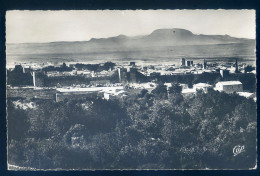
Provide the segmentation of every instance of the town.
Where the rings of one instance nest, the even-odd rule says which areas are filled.
[[[8,170],[23,171],[97,171],[101,173],[104,170],[123,171],[128,170],[136,172],[165,170],[181,170],[255,170],[257,165],[257,88],[256,9],[204,9],[198,10],[185,9],[109,10],[50,10],[8,10],[5,15],[6,30],[4,55],[6,94],[4,102],[6,119],[3,123],[3,136],[7,135],[5,148],[7,152],[5,166]]]
[[[182,89],[181,93],[185,96],[189,96],[195,94],[199,89],[206,93],[209,89],[213,89],[217,91],[228,93],[234,93],[247,98],[253,98],[256,102],[256,88],[255,83],[256,68],[245,63],[239,63],[237,58],[230,62],[221,63],[215,62],[210,62],[205,59],[196,60],[181,58],[179,64],[159,64],[149,65],[139,64],[135,62],[130,62],[123,64],[116,64],[112,62],[107,62],[99,64],[75,63],[62,63],[56,62],[44,64],[37,64],[33,63],[29,64],[16,64],[13,68],[9,68],[7,72],[7,90],[8,97],[17,97],[47,99],[52,99],[57,102],[69,99],[83,99],[87,97],[99,97],[107,100],[116,98],[120,98],[131,95],[131,93],[138,93],[144,89],[150,92],[159,84],[163,84],[169,90],[173,83],[177,83]]]

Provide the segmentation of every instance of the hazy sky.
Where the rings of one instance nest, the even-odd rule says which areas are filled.
[[[84,41],[89,40],[92,38],[102,38],[116,36],[122,34],[130,36],[149,34],[155,29],[164,28],[181,28],[189,30],[195,34],[223,35],[227,34],[234,37],[249,38],[255,39],[255,10],[140,10],[136,11],[132,10],[126,11],[110,11],[106,10],[104,11],[8,11],[6,17],[6,39],[7,43],[22,43],[41,42],[64,41]]]

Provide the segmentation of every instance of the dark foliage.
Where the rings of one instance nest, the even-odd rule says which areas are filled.
[[[244,68],[246,74],[247,73],[252,71],[256,69],[250,65],[248,65]]]
[[[160,83],[151,94],[147,90],[143,90],[138,94],[132,94],[124,98],[116,100],[91,99],[66,101],[57,103],[50,100],[33,100],[35,108],[22,108],[31,101],[23,99],[19,100],[13,99],[8,99],[8,160],[9,164],[27,167],[46,169],[62,168],[67,169],[167,169],[173,168],[178,169],[197,169],[201,168],[222,169],[247,169],[255,166],[256,158],[256,103],[251,99],[247,99],[234,94],[220,93],[210,89],[207,94],[199,90],[196,95],[189,97],[183,97],[180,93],[181,89],[174,84],[168,95],[166,87]],[[232,150],[235,145],[245,145],[245,151],[234,157]]]
[[[59,67],[50,66],[42,68],[42,71],[58,71],[59,72],[72,71],[72,68],[71,67],[67,67],[65,63],[64,63]]]

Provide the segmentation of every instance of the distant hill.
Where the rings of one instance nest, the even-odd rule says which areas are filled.
[[[151,34],[142,36],[132,37],[121,35],[115,37],[103,38],[93,38],[89,41],[73,42],[62,42],[40,43],[7,44],[6,52],[8,56],[9,55],[44,54],[76,54],[83,53],[81,54],[95,53],[105,55],[103,54],[114,52],[133,52],[138,51],[136,55],[140,52],[144,52],[155,51],[161,48],[169,48],[179,46],[183,46],[191,48],[201,45],[216,45],[210,48],[217,51],[221,51],[218,47],[223,44],[237,44],[251,47],[245,51],[250,53],[242,53],[245,55],[249,55],[254,54],[255,40],[242,38],[238,38],[232,37],[228,35],[197,35],[187,30],[183,29],[174,28],[172,29],[159,29],[152,32]],[[204,51],[202,46],[197,52],[196,54],[198,55]],[[186,56],[189,51],[187,50],[183,51]],[[152,52],[155,57],[157,52]]]

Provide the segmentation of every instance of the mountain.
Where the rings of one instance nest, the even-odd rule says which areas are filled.
[[[161,48],[165,48],[181,46],[188,46],[211,45],[215,45],[216,49],[221,44],[241,44],[255,47],[255,40],[242,38],[238,38],[232,37],[228,35],[198,35],[184,29],[174,28],[172,29],[159,29],[154,31],[148,35],[132,37],[121,35],[113,37],[105,38],[93,38],[89,41],[73,42],[61,42],[39,43],[7,44],[6,49],[7,55],[46,54],[66,54],[81,53],[85,54],[94,53],[100,53],[102,54],[114,52],[124,52],[135,51],[142,52],[155,51]]]

